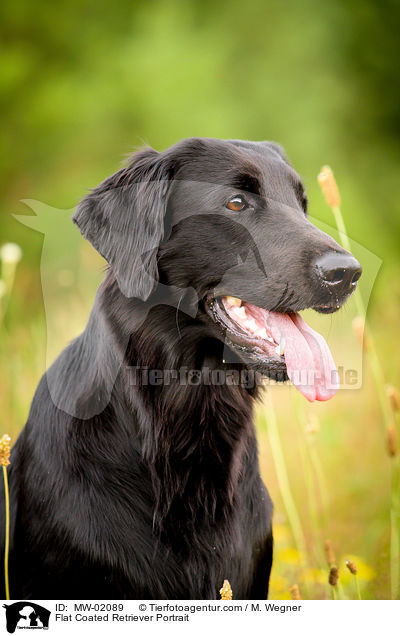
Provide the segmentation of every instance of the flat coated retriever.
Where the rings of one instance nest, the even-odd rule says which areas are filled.
[[[338,310],[355,288],[361,272],[360,264],[336,242],[309,222],[304,187],[279,146],[272,143],[193,138],[185,140],[161,153],[147,147],[133,155],[128,165],[99,185],[79,205],[72,220],[109,264],[84,333],[67,347],[39,382],[27,422],[12,451],[9,473],[12,515],[10,565],[10,588],[13,599],[216,599],[224,578],[230,581],[235,599],[266,598],[272,561],[271,500],[260,476],[252,406],[260,390],[259,375],[292,381],[308,400],[328,400],[337,390],[335,366],[325,340],[305,323],[297,312],[310,307],[327,314]]]

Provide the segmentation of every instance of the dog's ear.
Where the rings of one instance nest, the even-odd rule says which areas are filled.
[[[164,234],[164,218],[166,209],[172,169],[170,163],[164,156],[150,147],[135,154],[127,167],[122,169],[107,179],[86,196],[76,209],[73,219],[83,235],[106,260],[112,269],[122,293],[128,297],[136,297],[146,300],[152,292],[158,279],[157,260],[157,250]]]

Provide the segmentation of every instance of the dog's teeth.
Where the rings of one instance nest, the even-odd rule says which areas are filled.
[[[238,306],[236,307],[241,307],[242,303],[241,299],[234,297],[230,296],[226,296],[226,301],[229,307]]]
[[[247,319],[244,324],[246,328],[247,328],[254,332],[257,330],[257,326],[255,320],[253,319]]]
[[[257,335],[261,337],[263,339],[268,339],[267,333],[265,328],[264,328],[257,330]]]
[[[244,307],[242,307],[234,306],[232,309],[232,314],[236,316],[243,321],[246,320],[246,312]]]
[[[284,354],[285,349],[286,345],[286,340],[283,336],[280,341],[280,342],[275,349],[276,353],[278,353],[278,355],[283,356]]]

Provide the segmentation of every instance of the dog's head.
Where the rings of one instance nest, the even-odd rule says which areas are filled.
[[[223,141],[215,139],[188,139],[161,153],[148,148],[134,155],[129,165],[105,181],[82,201],[73,219],[83,234],[107,260],[124,295],[148,301],[158,285],[195,289],[199,297],[198,319],[208,326],[211,335],[226,340],[242,361],[280,379],[290,378],[308,399],[329,399],[336,390],[331,377],[335,367],[327,345],[322,337],[306,325],[297,312],[310,307],[320,312],[331,313],[340,308],[356,287],[361,271],[360,263],[330,237],[311,224],[307,217],[307,201],[302,183],[278,145],[267,142]],[[305,381],[299,374],[314,373],[314,382]]]

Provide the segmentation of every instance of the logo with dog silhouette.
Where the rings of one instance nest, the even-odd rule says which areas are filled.
[[[48,629],[50,616],[51,612],[47,609],[35,603],[26,601],[16,602],[9,605],[4,604],[3,606],[6,612],[6,627],[8,632],[12,634],[17,629]]]

